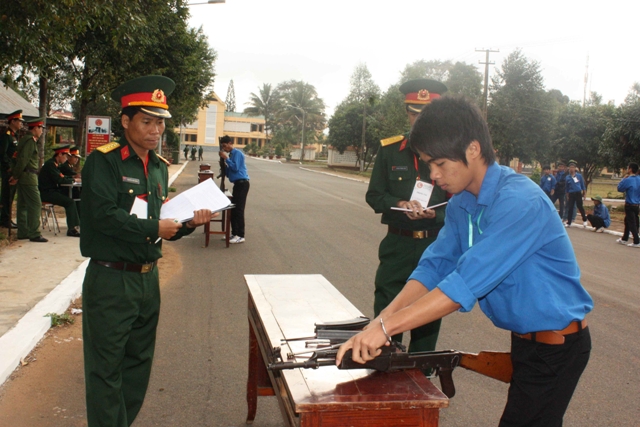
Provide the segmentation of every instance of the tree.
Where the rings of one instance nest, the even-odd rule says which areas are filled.
[[[370,72],[365,64],[359,64],[356,68],[350,79],[350,92],[346,101],[354,105],[361,105],[362,110],[361,119],[361,126],[359,144],[356,139],[352,139],[352,144],[357,147],[357,158],[360,164],[360,172],[364,171],[368,148],[366,135],[367,119],[367,108],[373,108],[380,95],[380,88],[373,80]]]
[[[429,79],[433,79],[442,82],[448,80],[452,64],[450,60],[445,61],[435,60],[428,61],[422,60],[418,60],[411,64],[406,65],[404,70],[401,73],[401,77],[399,83],[401,84],[406,81],[411,80],[424,78]]]
[[[612,105],[590,105],[583,108],[579,102],[572,102],[562,108],[560,113],[556,130],[555,141],[558,151],[559,158],[566,160],[575,160],[581,168],[586,187],[592,182],[594,174],[607,164],[607,154],[602,150],[603,138],[607,125],[614,113],[615,109]]]
[[[324,101],[318,97],[317,91],[313,85],[300,81],[291,80],[279,84],[276,89],[281,95],[282,101],[282,107],[278,115],[278,122],[279,126],[287,128],[288,127],[299,128],[300,141],[304,133],[304,141],[317,141],[319,133],[323,131],[326,126],[325,109]],[[304,151],[302,153],[301,161],[304,156]]]
[[[461,62],[457,62],[449,68],[447,80],[444,82],[448,89],[447,94],[456,94],[464,96],[479,105],[482,98],[483,85],[482,80],[482,75],[475,66]]]
[[[364,111],[361,104],[345,100],[336,108],[333,115],[329,121],[329,132],[328,143],[342,154],[348,147],[352,146],[356,148],[357,162],[362,165],[361,170],[367,170],[372,160],[380,145],[381,136],[379,122],[376,118],[375,106],[372,107],[366,117],[366,126],[362,126]],[[360,145],[363,140],[365,141],[364,146]]]
[[[265,131],[267,142],[269,144],[269,133],[272,129],[276,113],[282,109],[280,95],[277,90],[272,90],[272,85],[265,83],[258,91],[258,95],[252,92],[250,95],[250,101],[244,105],[251,105],[245,109],[243,112],[251,116],[263,116],[265,120]]]
[[[525,163],[542,158],[550,151],[550,134],[553,121],[553,108],[552,99],[545,91],[539,64],[535,61],[529,61],[520,50],[516,50],[507,57],[492,79],[491,100],[488,109],[488,122],[494,145],[501,163],[507,166],[515,156]]]
[[[636,82],[625,99],[625,103],[616,108],[609,121],[604,134],[604,143],[602,148],[603,154],[607,156],[608,164],[613,167],[620,169],[625,168],[631,162],[640,162],[640,100],[637,95],[638,84]]]
[[[235,99],[235,92],[233,82],[231,78],[229,85],[225,102],[226,108],[227,111],[231,112],[235,112],[236,108]]]

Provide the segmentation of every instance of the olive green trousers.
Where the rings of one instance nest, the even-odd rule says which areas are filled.
[[[416,267],[425,249],[433,242],[435,238],[420,239],[388,233],[379,245],[379,257],[380,263],[376,273],[375,283],[374,312],[376,316],[400,293],[410,275]],[[414,329],[410,333],[411,337],[410,341],[409,352],[431,351],[435,350],[440,328],[441,319]],[[402,333],[392,337],[395,341],[402,342]]]
[[[126,427],[132,424],[142,406],[148,385],[154,353],[157,327],[160,307],[160,296],[157,267],[148,273],[127,272],[105,267],[90,262],[83,283],[83,334],[86,398],[88,427]]]

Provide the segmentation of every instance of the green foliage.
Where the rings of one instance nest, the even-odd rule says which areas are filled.
[[[251,116],[263,116],[265,119],[265,132],[267,141],[269,141],[269,133],[272,129],[275,117],[282,109],[282,102],[281,97],[278,91],[272,89],[272,84],[264,84],[259,90],[257,96],[253,91],[250,95],[250,100],[246,105],[250,106],[243,111]]]
[[[631,162],[640,162],[640,101],[634,99],[633,92],[626,98],[632,102],[623,104],[616,109],[612,116],[604,133],[604,142],[602,148],[602,152],[608,160],[608,164],[618,169],[624,169]]]
[[[457,62],[449,68],[448,77],[444,82],[448,88],[447,94],[454,94],[461,95],[480,105],[481,103],[483,88],[482,76],[475,66],[461,62]]]
[[[535,61],[530,61],[522,54],[520,50],[516,50],[508,56],[502,64],[502,68],[496,70],[496,76],[492,79],[491,102],[488,108],[488,122],[493,142],[500,160],[501,164],[509,164],[510,160],[517,156],[523,163],[529,163],[535,159],[539,159],[549,152],[551,145],[550,135],[553,122],[553,107],[552,98],[545,92],[539,64]]]
[[[351,102],[345,101],[337,107],[332,117],[329,122],[329,134],[328,143],[342,153],[350,146],[355,146],[358,162],[365,158],[365,163],[370,163],[372,156],[376,153],[379,146],[381,137],[379,124],[375,118],[376,112],[373,106],[366,116],[365,144],[364,151],[362,146],[363,116],[364,109],[362,104],[355,102]]]
[[[541,169],[539,168],[534,168],[530,176],[530,178],[532,181],[538,185],[540,184],[541,176]]]
[[[47,313],[44,317],[51,317],[51,327],[64,326],[62,325],[73,324],[76,320],[68,313],[58,314],[56,313]]]

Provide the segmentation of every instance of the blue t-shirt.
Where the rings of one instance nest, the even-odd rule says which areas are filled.
[[[576,172],[575,176],[570,175],[572,174],[567,174],[565,179],[566,185],[566,192],[569,193],[581,192],[586,190],[586,188],[583,177],[580,173]]]
[[[225,161],[226,165],[226,174],[232,184],[233,183],[239,180],[249,180],[248,172],[246,167],[244,154],[239,150],[234,148],[230,151],[229,156]]]
[[[551,193],[551,190],[555,190],[556,184],[556,180],[554,176],[550,174],[546,175],[541,176],[540,186],[543,191],[547,193]]]
[[[594,203],[594,216],[598,217],[602,219],[603,219],[605,227],[609,227],[611,223],[609,210],[608,209],[604,204],[600,203],[596,205]]]
[[[617,188],[619,192],[625,192],[625,199],[626,203],[633,204],[640,204],[640,175],[632,175],[627,177],[620,181]]]
[[[517,174],[509,168],[494,163],[488,167],[478,197],[466,191],[456,195],[450,200],[446,210],[445,226],[441,230],[436,241],[428,247],[410,278],[418,281],[430,290],[437,287],[452,300],[461,305],[461,311],[470,311],[477,301],[482,310],[497,327],[523,334],[536,331],[564,329],[573,321],[582,320],[593,307],[593,300],[580,283],[580,272],[572,245],[555,208],[548,197],[527,177]]]

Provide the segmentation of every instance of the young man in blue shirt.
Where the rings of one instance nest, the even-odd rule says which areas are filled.
[[[556,183],[556,178],[551,174],[551,170],[550,166],[543,166],[543,174],[540,183],[540,187],[551,200],[555,191]]]
[[[564,413],[590,356],[591,340],[585,317],[593,308],[593,301],[579,281],[580,272],[570,240],[550,200],[534,182],[506,167],[497,165],[487,125],[478,109],[467,101],[451,97],[434,101],[423,110],[413,127],[410,138],[411,145],[431,167],[431,178],[443,189],[454,195],[447,206],[445,224],[437,239],[426,251],[402,291],[366,330],[350,339],[340,348],[335,362],[339,364],[347,349],[352,349],[352,360],[361,363],[375,358],[391,336],[432,321],[458,310],[468,312],[478,302],[482,310],[496,326],[511,332],[511,354],[513,374],[506,406],[499,426],[561,426]]]
[[[555,190],[551,198],[553,204],[557,199],[559,203],[559,216],[564,219],[565,215],[565,188],[566,184],[565,179],[567,173],[565,169],[565,165],[561,160],[557,165],[558,169],[555,176],[556,180],[556,185]]]
[[[624,232],[622,238],[617,240],[617,242],[632,247],[640,247],[640,241],[638,231],[639,225],[640,197],[640,177],[638,174],[639,167],[637,163],[630,163],[627,168],[627,172],[625,176],[618,185],[617,190],[625,193],[625,223]],[[628,243],[629,234],[633,235],[633,243]]]
[[[573,219],[574,219],[574,208],[577,208],[581,214],[583,221],[583,226],[586,228],[588,224],[586,214],[583,205],[583,198],[586,193],[586,188],[584,180],[581,174],[577,170],[577,163],[573,160],[569,162],[569,174],[565,177],[567,198],[567,207],[568,207],[566,227],[570,227]]]
[[[226,165],[226,174],[230,182],[234,184],[232,192],[233,202],[235,206],[231,212],[231,232],[233,236],[228,243],[241,243],[245,242],[245,224],[244,213],[246,201],[250,186],[249,178],[246,167],[244,154],[240,150],[233,148],[233,139],[226,135],[220,138],[220,149],[219,156],[223,158]]]
[[[602,233],[604,228],[608,228],[611,224],[610,215],[608,208],[602,203],[602,197],[596,194],[592,199],[594,206],[593,214],[588,214],[587,217],[588,220],[594,228],[594,231]]]

